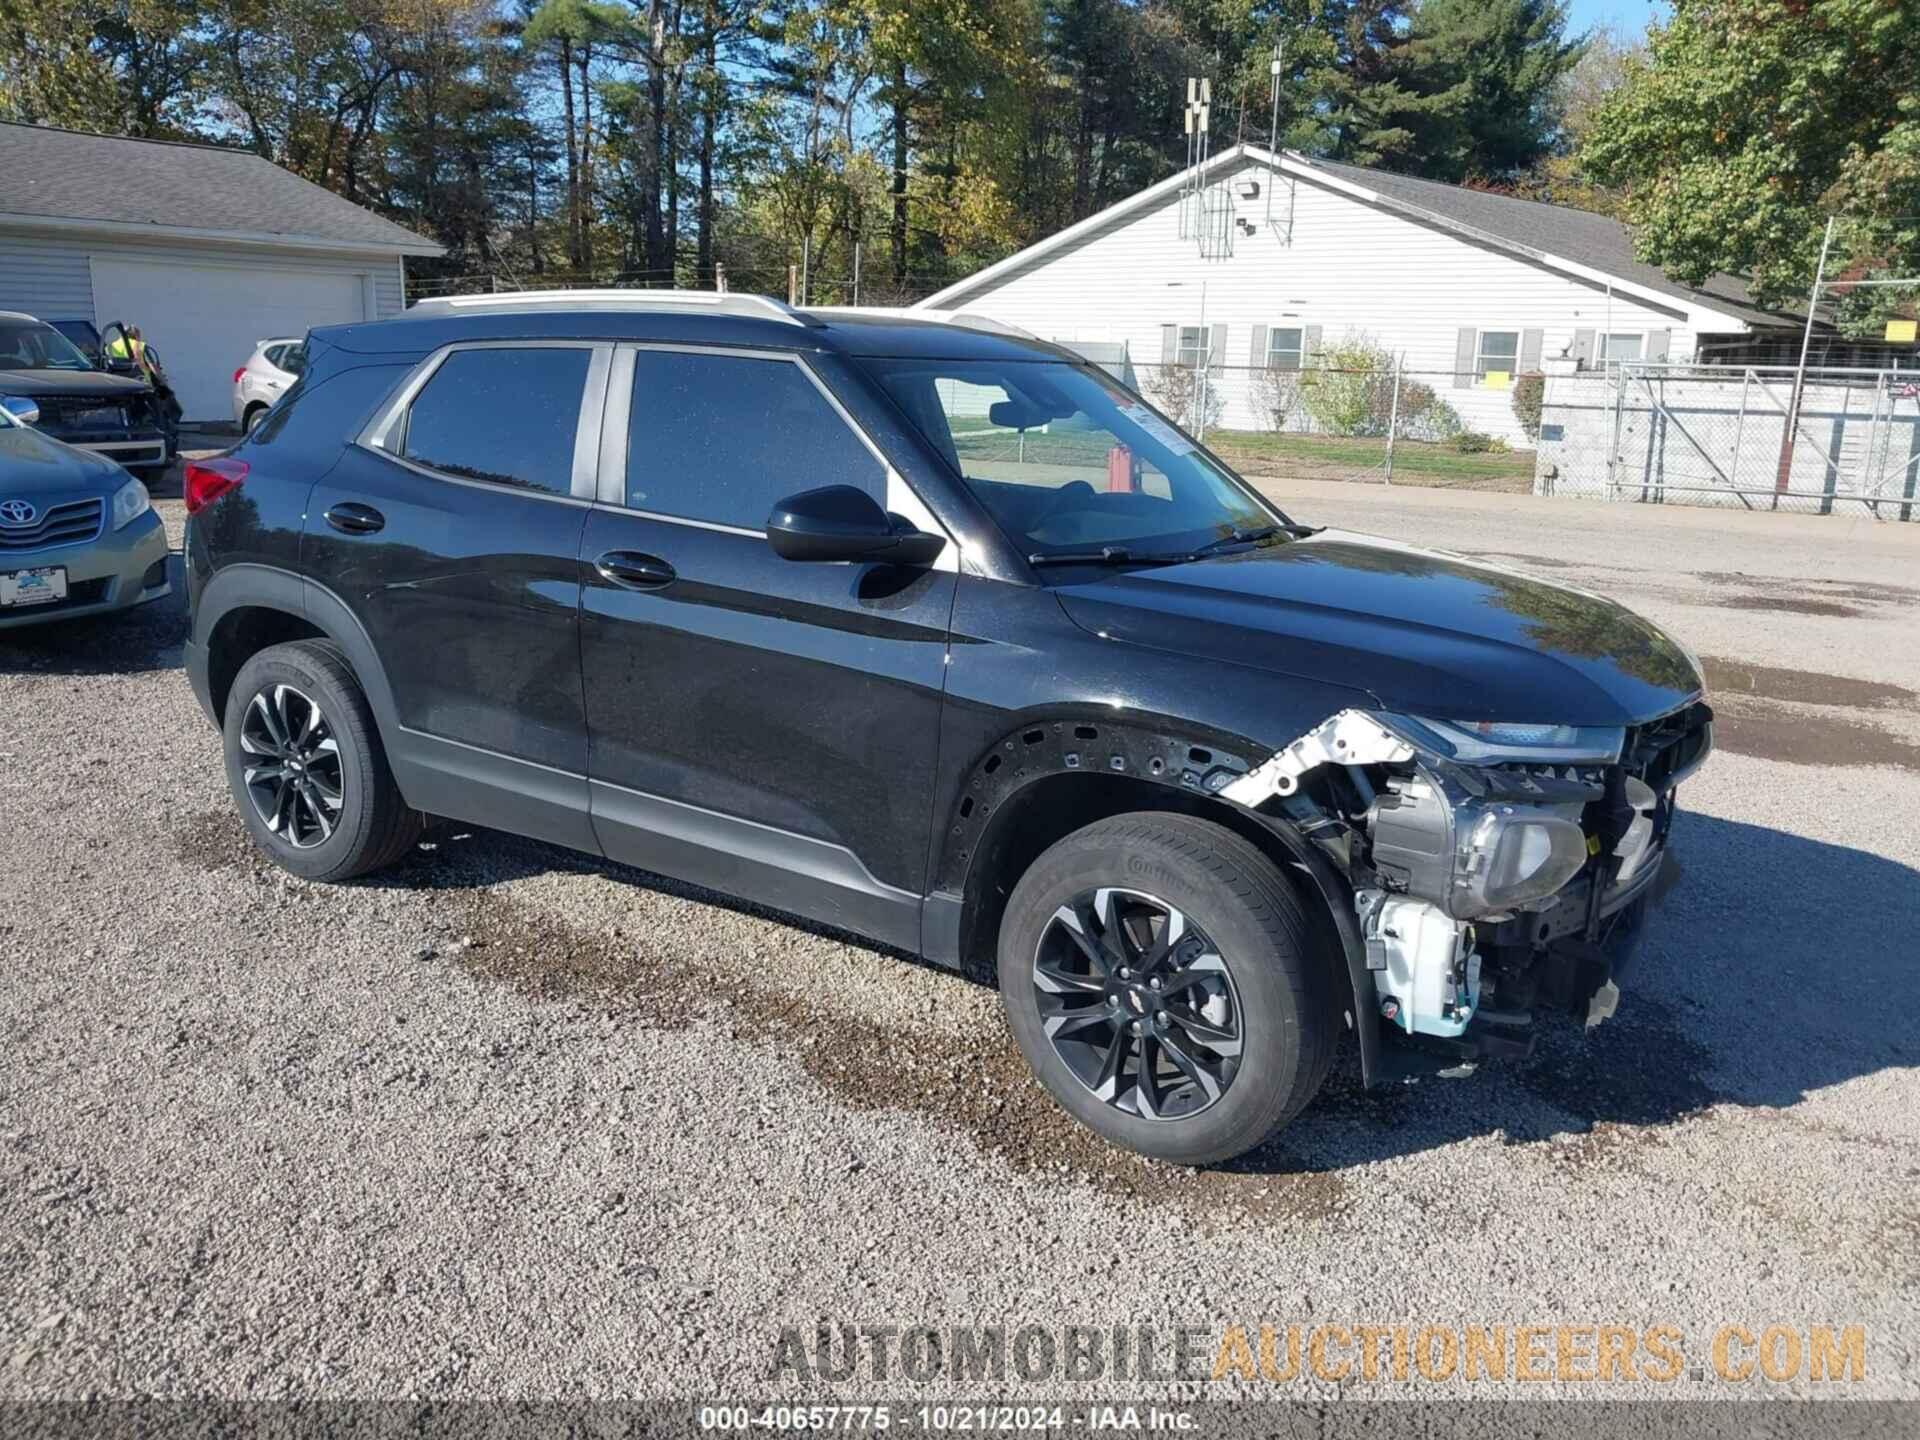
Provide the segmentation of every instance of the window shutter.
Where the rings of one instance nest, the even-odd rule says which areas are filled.
[[[1457,330],[1454,388],[1469,388],[1473,385],[1477,332],[1474,328],[1464,327]]]
[[[1594,367],[1596,331],[1589,329],[1575,329],[1571,351],[1577,369],[1582,370],[1590,369]]]
[[[1262,324],[1256,324],[1251,327],[1250,364],[1256,368],[1265,368],[1268,362],[1269,326]]]
[[[1161,327],[1162,336],[1161,349],[1161,363],[1165,365],[1175,365],[1178,361],[1178,326],[1164,323]]]
[[[1662,328],[1647,331],[1644,358],[1647,362],[1660,363],[1666,361],[1669,352],[1671,333],[1669,329]]]
[[[1301,368],[1306,368],[1317,363],[1321,352],[1323,327],[1315,325],[1303,327],[1303,353],[1301,359]]]
[[[1209,370],[1216,373],[1222,371],[1225,366],[1228,335],[1228,325],[1221,323],[1211,327],[1208,361]]]
[[[1519,357],[1519,369],[1521,373],[1530,373],[1540,371],[1544,333],[1542,329],[1535,328],[1522,330]]]

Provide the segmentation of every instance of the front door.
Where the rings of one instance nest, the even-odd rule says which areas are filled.
[[[937,569],[787,562],[771,551],[762,528],[777,499],[827,484],[858,484],[884,503],[900,482],[798,358],[629,346],[616,355],[608,400],[609,441],[600,497],[583,534],[582,648],[595,828],[607,855],[916,950],[954,573],[951,553]]]
[[[463,345],[446,352],[314,488],[303,535],[303,568],[353,610],[383,665],[399,727],[384,737],[408,803],[434,814],[490,823],[588,850],[597,848],[587,814],[585,717],[579,666],[580,543],[591,497],[600,418],[611,347],[571,344]]]

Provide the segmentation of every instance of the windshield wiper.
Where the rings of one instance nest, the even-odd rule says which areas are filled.
[[[1028,554],[1028,563],[1036,567],[1075,564],[1167,564],[1180,563],[1191,557],[1187,554],[1135,553],[1123,546],[1107,546],[1094,550]]]
[[[1208,556],[1229,545],[1262,541],[1278,534],[1285,534],[1293,538],[1304,538],[1321,532],[1325,527],[1304,526],[1288,522],[1232,530],[1191,550],[1182,552],[1135,552],[1124,546],[1112,545],[1093,550],[1030,554],[1026,559],[1033,566],[1080,564],[1121,564],[1166,565],[1185,563]]]
[[[1216,552],[1230,545],[1263,541],[1285,531],[1290,534],[1295,527],[1284,527],[1278,524],[1268,524],[1246,528],[1234,528],[1226,534],[1204,543],[1189,553],[1191,558],[1200,558]]]

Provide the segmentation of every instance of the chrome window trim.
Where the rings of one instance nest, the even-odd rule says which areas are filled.
[[[577,505],[591,505],[598,483],[599,437],[608,394],[607,383],[614,346],[610,342],[574,339],[509,339],[450,343],[424,358],[360,431],[354,443],[420,475],[451,484],[476,487],[494,493],[512,493]],[[469,350],[571,349],[589,351],[589,364],[579,403],[568,492],[563,494],[536,486],[511,486],[449,474],[396,453],[391,444],[414,400],[451,355]]]
[[[614,357],[600,443],[599,505],[609,510],[661,522],[764,540],[765,530],[641,509],[626,502],[626,479],[634,357],[640,350],[784,362],[797,367],[840,420],[882,468],[885,508],[902,514],[922,530],[942,535],[949,542],[931,569],[949,572],[958,571],[961,548],[954,536],[894,466],[878,444],[798,352],[732,346],[725,347],[646,341],[619,343]]]

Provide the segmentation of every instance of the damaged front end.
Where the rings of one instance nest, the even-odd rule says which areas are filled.
[[[1345,874],[1351,886],[1372,994],[1360,991],[1357,1004],[1426,1049],[1455,1057],[1526,1054],[1537,1009],[1563,1009],[1598,1024],[1617,1003],[1616,977],[1634,950],[1647,909],[1675,873],[1668,850],[1677,785],[1701,765],[1711,748],[1711,710],[1697,701],[1645,725],[1621,728],[1461,723],[1355,710],[1341,711],[1226,787],[1223,798],[1283,816]]]

